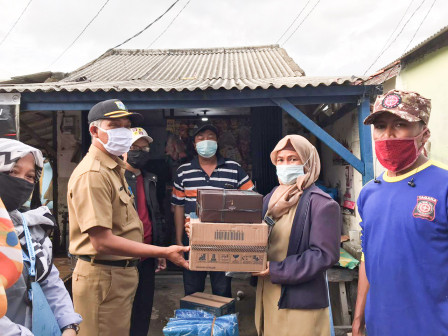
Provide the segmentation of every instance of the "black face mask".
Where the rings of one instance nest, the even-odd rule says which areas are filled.
[[[18,209],[22,205],[28,200],[32,193],[34,188],[34,184],[27,181],[21,178],[10,176],[4,173],[0,173],[0,196],[8,212]]]
[[[142,151],[130,150],[127,154],[127,162],[133,167],[137,169],[141,169],[145,167],[145,166],[148,162],[150,158],[150,154],[151,153]]]

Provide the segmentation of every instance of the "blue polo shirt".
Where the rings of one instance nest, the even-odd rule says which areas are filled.
[[[365,309],[366,327],[369,336],[385,336],[389,335],[400,336],[436,336],[448,335],[448,230],[447,209],[448,187],[448,167],[433,161],[429,161],[421,166],[405,175],[390,178],[386,173],[378,178],[380,183],[369,182],[362,190],[358,199],[358,208],[362,221],[362,246],[365,258],[366,273],[370,286]],[[408,185],[412,178],[416,187]]]
[[[210,177],[201,167],[197,156],[189,163],[182,165],[178,168],[173,190],[171,202],[174,205],[184,206],[185,215],[187,216],[192,212],[196,212],[196,204],[197,190],[202,188],[205,189],[231,189],[252,190],[254,186],[248,175],[237,162],[218,156],[217,161],[217,166]]]

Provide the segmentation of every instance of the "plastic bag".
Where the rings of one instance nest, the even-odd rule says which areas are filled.
[[[340,253],[339,264],[340,266],[345,268],[354,269],[359,263],[360,262],[342,248],[340,248]]]
[[[180,309],[176,310],[175,317],[170,319],[167,325],[164,327],[163,332],[165,336],[210,336],[212,331],[212,324],[213,326],[213,336],[239,336],[237,315],[235,314],[226,315],[215,318],[212,314],[202,311]],[[214,318],[215,320],[213,325]]]
[[[225,276],[234,278],[239,279],[247,279],[251,277],[252,275],[252,273],[248,272],[225,272]]]
[[[200,318],[204,317],[208,318],[212,318],[215,316],[214,315],[208,312],[201,310],[181,309],[177,309],[175,312],[175,317],[178,318]]]

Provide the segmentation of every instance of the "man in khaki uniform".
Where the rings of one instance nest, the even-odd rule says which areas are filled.
[[[182,256],[189,248],[178,246],[160,247],[142,243],[143,235],[143,226],[134,207],[134,200],[124,176],[125,164],[119,157],[128,151],[132,143],[131,123],[143,118],[140,114],[129,112],[121,101],[114,99],[97,103],[89,112],[88,117],[92,139],[92,144],[87,154],[71,175],[68,185],[68,200],[70,235],[70,253],[79,257],[73,275],[73,299],[76,311],[82,315],[84,320],[79,335],[86,336],[102,335],[107,336],[120,336],[129,335],[131,313],[133,300],[138,283],[138,272],[136,268],[140,257],[156,257],[167,258],[177,265],[188,267],[187,263]]]

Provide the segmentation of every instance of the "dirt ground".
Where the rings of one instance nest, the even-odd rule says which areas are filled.
[[[179,273],[166,272],[166,273],[156,275],[155,293],[154,300],[153,311],[150,326],[150,330],[148,336],[163,336],[162,328],[167,324],[170,317],[174,316],[174,310],[179,308],[179,301],[184,295],[182,279],[182,275]],[[232,279],[232,292],[235,299],[237,291],[244,291],[244,298],[236,303],[236,309],[239,314],[239,330],[241,336],[256,336],[256,331],[254,323],[255,295],[255,287],[250,286],[249,280]],[[211,293],[209,278],[207,279],[206,292]]]

